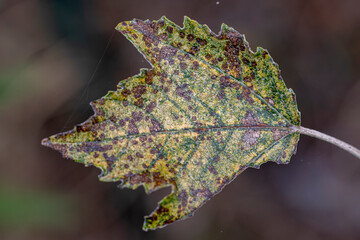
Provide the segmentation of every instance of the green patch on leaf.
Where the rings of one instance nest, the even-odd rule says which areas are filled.
[[[172,193],[161,200],[157,209],[149,216],[145,217],[144,230],[158,228],[191,215],[208,200],[219,192],[239,174],[249,167],[257,168],[263,163],[270,161],[286,164],[295,151],[299,136],[291,127],[300,125],[300,114],[297,108],[293,91],[285,86],[278,67],[265,49],[258,48],[255,53],[251,51],[245,37],[223,23],[219,34],[214,34],[207,26],[185,17],[183,29],[162,16],[158,21],[144,21],[136,19],[121,23],[115,28],[127,37],[152,65],[152,69],[141,69],[140,74],[119,82],[117,90],[111,91],[105,96],[91,103],[95,114],[89,119],[68,132],[58,134],[43,140],[43,144],[61,152],[64,157],[71,158],[88,166],[93,165],[101,169],[100,181],[122,181],[122,186],[134,189],[142,185],[149,192],[168,186],[172,187]]]

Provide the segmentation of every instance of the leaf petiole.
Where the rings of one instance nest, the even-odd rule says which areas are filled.
[[[295,131],[300,133],[306,135],[317,138],[324,141],[328,142],[339,147],[348,152],[354,156],[360,159],[360,150],[351,145],[344,142],[338,139],[328,135],[312,129],[307,128],[300,126],[292,126],[291,128]]]

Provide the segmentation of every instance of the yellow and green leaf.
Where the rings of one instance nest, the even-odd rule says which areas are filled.
[[[142,185],[149,192],[168,186],[172,188],[171,194],[161,200],[156,210],[144,219],[144,230],[158,228],[191,215],[210,198],[219,192],[239,174],[249,167],[257,168],[263,163],[270,161],[286,164],[295,151],[299,136],[291,127],[300,125],[300,116],[293,91],[285,86],[278,67],[265,49],[258,48],[255,53],[251,51],[245,37],[223,23],[219,34],[214,34],[207,26],[185,17],[183,29],[163,16],[159,21],[144,21],[136,19],[120,23],[116,29],[126,36],[151,64],[152,69],[142,69],[139,74],[119,82],[117,90],[108,92],[106,96],[91,103],[95,115],[69,132],[60,133],[43,140],[43,144],[61,152],[64,157],[71,158],[88,166],[93,165],[102,170],[100,181],[121,181],[123,187],[134,189]]]

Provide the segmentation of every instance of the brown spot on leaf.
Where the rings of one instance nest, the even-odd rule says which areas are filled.
[[[243,63],[247,65],[249,65],[250,62],[247,58],[243,57],[242,60]]]
[[[144,106],[143,101],[143,99],[141,98],[139,99],[138,100],[134,102],[134,105],[140,108],[142,108]]]
[[[208,42],[204,39],[198,38],[196,38],[197,44],[198,42],[201,46],[205,46],[207,43]]]
[[[161,20],[159,22],[158,20],[158,25],[161,29],[164,25],[164,22],[165,21]]]
[[[211,63],[214,65],[216,65],[218,62],[219,61],[215,58],[211,60]]]
[[[142,183],[151,183],[150,173],[148,171],[144,171],[146,172],[143,172],[139,174],[132,174],[128,176],[130,184],[135,185]]]
[[[152,126],[149,127],[150,132],[157,132],[162,130],[161,124],[156,120],[155,119],[151,119]]]
[[[189,51],[190,54],[195,55],[196,55],[196,54],[199,50],[198,46],[195,45],[191,47]]]
[[[290,133],[287,131],[282,130],[275,128],[276,129],[272,129],[271,131],[273,135],[273,140],[276,141],[280,140],[280,139]]]
[[[120,119],[118,125],[119,123],[120,128],[121,127],[125,126],[126,122],[124,121],[126,120]]]
[[[190,41],[190,42],[194,40],[194,36],[192,34],[188,34],[187,37],[188,41]]]
[[[121,91],[121,95],[125,97],[125,98],[131,94],[131,93],[128,89],[124,89]]]
[[[168,46],[163,46],[160,51],[160,58],[165,60],[169,60],[173,58],[173,57],[177,52],[178,50],[176,48]]]
[[[139,134],[139,130],[138,130],[137,126],[133,120],[130,120],[128,123],[128,134],[131,135]]]
[[[251,92],[249,88],[244,88],[242,92],[241,93],[241,97],[246,100],[249,104],[253,104],[254,102],[254,101],[251,96]]]
[[[145,83],[149,85],[151,85],[153,82],[153,76],[154,72],[151,70],[147,70],[145,73]]]
[[[143,94],[145,94],[147,90],[146,89],[146,85],[141,85],[143,84],[136,86],[132,89],[132,90],[134,94],[135,99],[136,98],[140,98]]]
[[[191,189],[191,195],[195,197],[196,197],[200,196],[199,197],[209,198],[213,195],[211,191],[210,190],[205,188],[206,189]]]
[[[255,126],[259,124],[259,121],[257,116],[252,112],[248,110],[245,114],[244,118],[242,120],[242,124],[246,126]]]
[[[111,171],[112,167],[112,165],[116,160],[116,156],[112,155],[110,156],[109,157],[107,153],[103,153],[103,156],[108,166],[107,165],[107,170],[110,171]]]
[[[159,38],[164,41],[167,41],[168,39],[168,35],[165,33],[163,33],[159,35]]]
[[[246,131],[242,138],[242,139],[244,146],[245,149],[248,150],[253,146],[257,144],[257,141],[260,136],[260,130],[255,129],[251,129],[247,131]]]
[[[155,183],[155,186],[159,186],[167,184],[167,183],[166,179],[162,176],[161,177],[161,173],[159,172],[154,172],[153,175],[153,179]]]
[[[191,98],[188,92],[186,91],[182,88],[178,86],[175,91],[175,94],[179,96],[184,98],[185,100],[190,101],[191,99]]]
[[[227,70],[228,66],[229,65],[225,62],[226,63],[223,63],[221,67],[223,70]]]
[[[169,26],[167,26],[166,31],[171,34],[172,32],[173,34],[173,27]]]
[[[162,206],[159,206],[159,207],[156,211],[157,214],[160,215],[167,215],[165,214],[169,213],[169,209]]]
[[[208,168],[209,172],[210,172],[215,175],[218,175],[218,173],[214,166],[210,165]]]
[[[76,131],[79,132],[86,132],[91,130],[92,128],[92,123],[91,121],[87,121],[82,124],[76,126]]]
[[[140,122],[143,118],[143,113],[140,111],[136,111],[132,112],[132,119],[136,122]]]
[[[149,103],[145,108],[146,111],[150,113],[155,109],[157,105],[156,101],[153,101]]]
[[[262,57],[265,59],[268,54],[269,53],[265,51],[263,52],[262,53]]]
[[[180,38],[184,38],[185,37],[185,33],[184,32],[180,32],[179,35]]]
[[[184,62],[181,62],[180,64],[180,68],[182,71],[186,70],[187,66],[188,65]]]
[[[194,61],[193,64],[193,69],[196,70],[199,68],[199,63],[196,61]]]
[[[101,145],[100,143],[96,142],[85,142],[77,146],[77,151],[82,152],[88,153],[93,152],[104,152],[108,151],[112,149],[112,145]]]
[[[186,191],[184,190],[182,190],[178,195],[178,199],[181,203],[181,204],[184,208],[187,204],[188,199],[188,195]]]
[[[246,76],[242,79],[246,82],[251,82],[251,77],[247,76]]]
[[[154,40],[151,38],[145,35],[143,35],[142,39],[145,44],[148,48],[151,48],[153,43],[154,43]]]

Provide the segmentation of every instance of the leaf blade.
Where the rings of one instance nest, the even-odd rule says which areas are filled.
[[[74,159],[87,165],[94,165],[102,170],[101,181],[123,181],[123,186],[134,189],[143,185],[147,193],[168,186],[172,186],[172,193],[161,201],[157,209],[145,219],[144,229],[155,229],[191,215],[210,198],[219,192],[240,173],[248,167],[258,167],[265,162],[287,163],[294,152],[300,135],[292,131],[291,126],[300,124],[300,114],[297,109],[293,92],[286,87],[280,75],[278,68],[266,51],[260,48],[254,53],[250,50],[244,37],[224,24],[219,35],[213,34],[207,26],[203,26],[188,18],[184,18],[184,28],[179,27],[164,17],[158,21],[153,22],[136,20],[120,23],[116,28],[125,35],[152,64],[153,69],[142,69],[140,74],[119,83],[116,91],[110,91],[107,95],[91,104],[95,113],[89,120],[66,133],[61,133],[44,140],[43,144],[58,150],[66,157]],[[249,66],[253,60],[257,63]],[[231,67],[224,67],[225,62]]]

